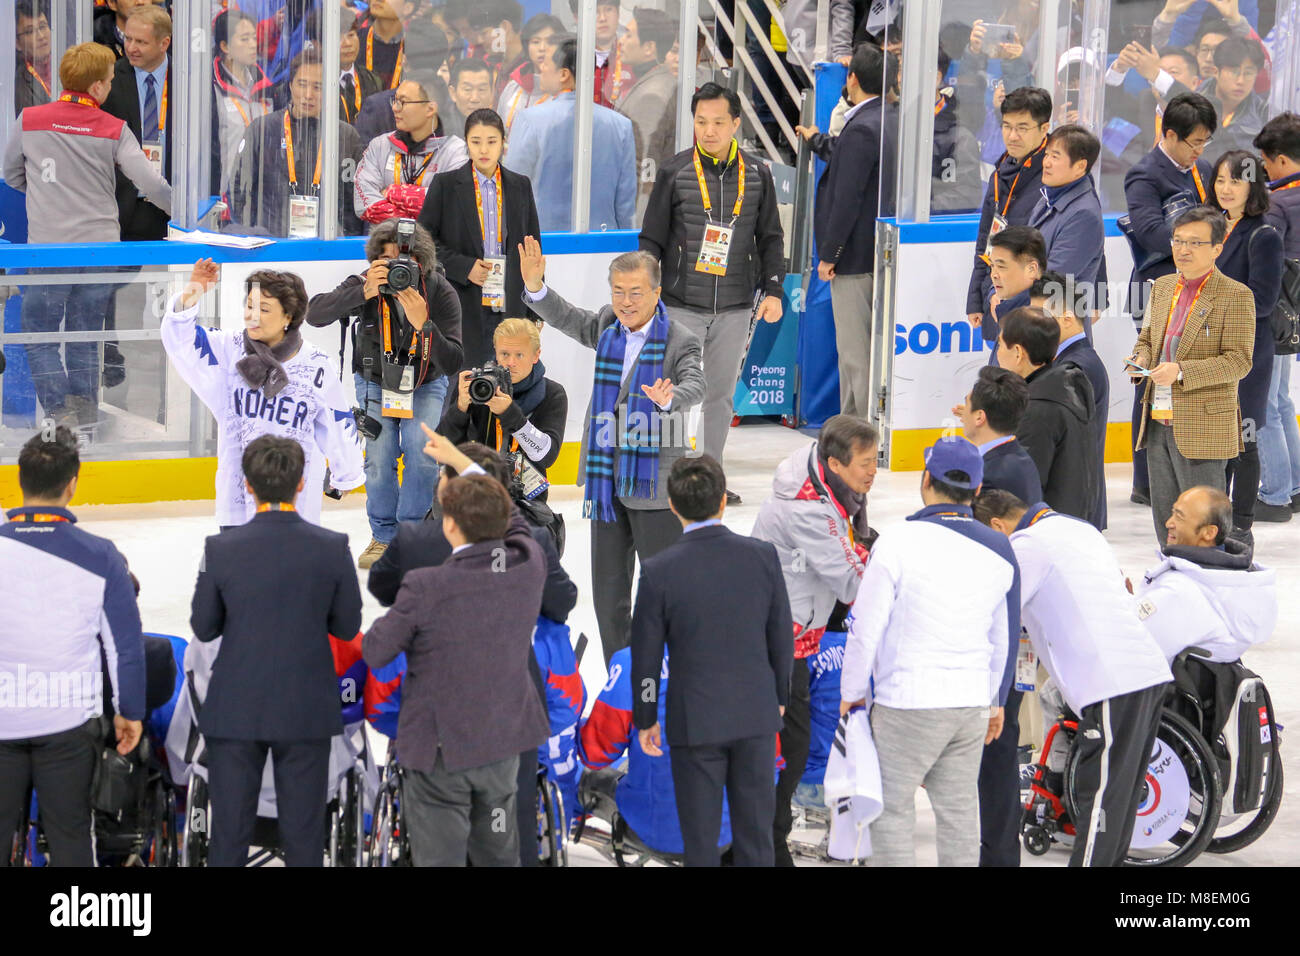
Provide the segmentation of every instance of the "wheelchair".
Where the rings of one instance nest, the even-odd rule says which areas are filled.
[[[395,741],[390,739],[387,759],[380,773],[379,786],[367,847],[367,862],[370,867],[398,867],[413,866],[413,861],[408,836],[402,825],[401,815],[403,770],[396,757]],[[568,842],[564,820],[565,810],[562,796],[557,785],[547,777],[546,766],[538,764],[537,834],[536,838],[539,866],[568,867]],[[520,833],[520,840],[527,841],[527,835]]]
[[[1226,853],[1242,848],[1260,837],[1275,817],[1283,795],[1279,732],[1263,682],[1239,664],[1222,665],[1203,662],[1208,653],[1192,647],[1176,656],[1171,668],[1176,680],[1161,714],[1154,748],[1144,780],[1133,837],[1123,865],[1137,867],[1170,867],[1187,865],[1203,852]],[[1073,845],[1078,817],[1076,793],[1078,719],[1066,712],[1048,730],[1033,777],[1022,820],[1022,843],[1032,855],[1045,855],[1053,844]],[[1243,701],[1258,717],[1248,729],[1264,742],[1262,758],[1244,769],[1237,758],[1247,751],[1219,729],[1226,718],[1233,729],[1235,710]],[[1232,715],[1216,715],[1213,688],[1216,667],[1224,679],[1237,682]]]

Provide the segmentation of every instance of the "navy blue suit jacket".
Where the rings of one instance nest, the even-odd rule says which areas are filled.
[[[1026,225],[1040,197],[1041,173],[1043,151],[1041,147],[1021,161],[1016,161],[1004,153],[996,169],[990,175],[983,202],[975,249],[974,263],[967,298],[967,313],[987,313],[991,284],[988,264],[982,259],[994,214],[1002,214],[1004,209],[1007,225]]]
[[[718,744],[779,731],[783,723],[779,708],[788,703],[793,657],[793,621],[779,558],[773,544],[737,534],[720,525],[695,529],[643,564],[631,629],[631,659],[635,726],[644,730],[658,721],[658,698],[641,690],[658,686],[665,647],[669,653],[671,672],[663,732],[670,747]]]
[[[1096,495],[1088,519],[1099,531],[1107,527],[1107,516],[1104,474],[1104,458],[1109,409],[1109,383],[1108,374],[1103,361],[1086,337],[1068,345],[1056,358],[1056,363],[1071,363],[1077,366],[1087,377],[1092,387],[1093,397],[1093,413],[1090,423],[1097,449],[1098,482]]]
[[[1181,173],[1157,145],[1125,174],[1124,187],[1127,209],[1134,238],[1146,252],[1163,254],[1161,259],[1141,271],[1135,266],[1131,283],[1142,283],[1175,272],[1171,246],[1172,232],[1165,219],[1161,204],[1181,192],[1190,192],[1193,197],[1199,198],[1193,175]],[[1207,160],[1201,158],[1196,164],[1202,186],[1207,191],[1212,189],[1212,170]]]
[[[983,457],[983,475],[982,488],[1003,490],[1015,495],[1027,504],[1042,499],[1041,483],[1036,465],[1014,436],[1011,440],[988,451]]]
[[[199,728],[206,736],[261,741],[317,739],[337,735],[342,729],[339,689],[329,635],[350,641],[361,627],[361,595],[346,536],[309,523],[295,512],[270,511],[256,515],[251,521],[206,539],[204,557],[192,603],[191,626],[198,641],[223,639],[199,716]]]
[[[877,97],[862,105],[835,138],[819,133],[809,142],[815,153],[828,164],[818,183],[815,205],[814,230],[818,260],[835,263],[837,275],[855,275],[874,272],[876,218],[880,215],[880,182],[893,183],[892,150],[882,150],[882,142],[896,127],[896,108]]]

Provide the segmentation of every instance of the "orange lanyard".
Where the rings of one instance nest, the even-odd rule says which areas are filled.
[[[512,102],[510,110],[505,124],[508,130],[512,127],[513,117],[517,109],[519,101],[524,92],[522,86],[517,92]],[[536,103],[529,105],[539,105],[546,102],[550,99],[550,95],[546,94]]]
[[[66,92],[59,99],[60,102],[66,102],[75,103],[93,108],[99,108],[99,104],[91,96],[73,92]]]
[[[612,88],[612,100],[616,101],[619,99],[623,77],[622,70],[621,43],[619,43],[618,48],[615,55],[613,67],[614,74]]]
[[[393,351],[392,334],[390,316],[390,310],[385,296],[380,296],[380,301],[383,347],[385,355],[392,357]],[[418,336],[413,336],[409,351],[410,355],[415,356]]]
[[[1032,526],[1043,518],[1053,513],[1049,507],[1042,509],[1032,517],[1027,527]]]
[[[259,504],[256,510],[258,514],[271,511],[292,512],[296,510],[295,506],[291,503],[279,502],[281,503],[265,503]]]
[[[496,451],[502,452],[503,432],[499,418],[495,422],[496,444]],[[512,435],[510,451],[512,453],[518,450],[518,444],[516,439]]]
[[[31,514],[18,515],[11,520],[15,523],[40,523],[69,522],[68,518],[64,516],[47,513],[29,513]]]
[[[1223,120],[1222,127],[1225,128],[1229,126],[1235,116],[1235,110],[1233,113],[1229,113]]]
[[[404,62],[404,37],[400,44],[393,76],[389,88],[394,90],[400,85]],[[374,29],[372,25],[367,35],[366,58],[366,69],[374,70],[374,59],[373,55],[374,45]]]
[[[240,104],[240,95],[229,95],[227,98],[235,107],[239,113],[243,122],[244,127],[247,128],[251,123],[251,117]],[[215,60],[213,65],[215,78],[220,81],[219,65]],[[239,91],[232,83],[230,88],[237,94]],[[166,100],[164,98],[164,113]],[[252,101],[250,96],[250,105]]]
[[[1204,204],[1206,200],[1207,194],[1202,182],[1198,169],[1194,162],[1191,170],[1194,181],[1201,203]]]
[[[496,238],[498,255],[502,247],[503,239],[503,192],[502,187],[500,165],[498,164],[494,173],[494,178],[496,197]],[[480,231],[485,243],[487,238],[484,208],[478,170],[473,170],[472,176],[474,185],[476,204],[480,226]]]
[[[360,109],[362,100],[360,90],[359,75],[358,77],[354,70],[352,74],[354,90],[354,112],[350,115],[354,119]],[[345,117],[348,117],[347,103],[345,95],[340,94],[341,103],[344,107],[343,112]]]
[[[408,155],[399,151],[394,154],[394,185],[400,185],[403,178],[406,178],[405,167],[405,160]],[[412,182],[417,185],[422,185],[422,180],[433,158],[432,152],[425,159],[423,164],[419,169],[413,180],[408,179],[408,185]]]
[[[44,91],[47,98],[50,96],[51,92],[49,85],[43,79],[30,61],[25,65],[28,71],[40,84]]]
[[[1279,187],[1276,187],[1272,192],[1277,192],[1299,187],[1300,187],[1300,179]]]
[[[706,216],[711,220],[712,202],[704,176],[698,148],[693,151],[694,166]],[[733,207],[732,218],[733,223],[740,213],[745,193],[745,165],[742,154],[737,147],[738,171],[738,194]],[[722,172],[719,176],[721,182]]]
[[[947,102],[946,98],[941,96],[938,99],[934,107],[934,115],[937,116],[946,108]]]
[[[1033,156],[1045,149],[1045,138],[1043,144],[1025,159],[1012,182],[1006,202],[999,214],[1000,218],[1005,219],[1021,174],[1026,166],[1031,162]],[[994,180],[994,191],[995,209],[999,200],[999,180],[995,173]]]
[[[1225,236],[1225,241],[1232,233],[1238,223],[1244,218],[1244,213],[1243,216],[1234,221],[1228,221]]]
[[[296,190],[298,183],[296,171],[295,157],[289,111],[286,108],[284,120],[284,132],[286,147],[286,154],[289,173],[289,179],[291,187]],[[318,142],[318,148],[312,187],[317,190],[320,184],[321,176],[322,148],[324,143]]]

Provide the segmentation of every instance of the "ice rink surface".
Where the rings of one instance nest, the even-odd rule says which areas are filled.
[[[1202,853],[1193,866],[1267,866],[1300,864],[1300,762],[1285,742],[1300,729],[1300,658],[1296,653],[1300,624],[1300,520],[1284,524],[1256,524],[1256,562],[1277,569],[1280,610],[1277,631],[1268,643],[1250,652],[1244,662],[1264,678],[1274,702],[1277,722],[1285,727],[1283,757],[1287,779],[1284,799],[1277,819],[1259,842],[1226,857]],[[205,536],[216,532],[213,501],[83,507],[72,506],[84,528],[114,541],[141,582],[140,608],[145,630],[189,637],[189,607]],[[745,503],[727,511],[725,523],[738,533],[749,533],[777,464],[794,449],[808,444],[811,438],[799,432],[769,424],[747,424],[732,430],[725,457],[730,489],[740,494]],[[591,704],[606,679],[590,594],[590,534],[581,515],[581,490],[572,486],[552,489],[551,503],[564,514],[568,530],[564,565],[579,587],[579,602],[568,622],[574,636],[584,631],[593,642],[580,667]],[[1126,574],[1135,581],[1157,562],[1157,546],[1149,510],[1128,502],[1132,466],[1118,463],[1107,467],[1110,527],[1106,534]],[[880,471],[867,501],[870,524],[882,532],[920,508],[919,474]],[[353,555],[359,554],[370,538],[362,495],[347,495],[341,502],[325,499],[321,523],[349,535]],[[923,793],[918,793],[918,864],[935,865],[934,819]],[[1022,852],[1022,865],[1064,866],[1069,854],[1056,848],[1041,858]],[[368,627],[384,610],[366,590],[362,571],[363,627]],[[591,847],[573,847],[570,858],[573,865],[606,865]],[[257,568],[258,574],[279,573],[287,589],[293,586],[295,568]],[[818,832],[794,833],[814,841]]]

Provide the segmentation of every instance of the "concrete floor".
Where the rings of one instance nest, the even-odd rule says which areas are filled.
[[[216,533],[212,501],[74,508],[86,529],[114,540],[141,581],[140,607],[146,630],[189,637],[189,606],[205,535]],[[1251,652],[1245,662],[1267,681],[1280,725],[1300,728],[1300,659],[1296,654],[1300,612],[1300,520],[1283,525],[1256,525],[1256,561],[1279,569],[1279,624],[1271,641]],[[810,440],[803,434],[774,425],[748,424],[733,430],[726,455],[730,486],[745,502],[727,512],[726,523],[738,532],[749,533],[777,462]],[[550,500],[564,513],[569,531],[564,564],[579,586],[579,604],[568,621],[575,636],[583,631],[593,639],[580,671],[593,701],[606,678],[590,596],[590,538],[581,516],[581,489],[566,487],[553,489]],[[1300,760],[1284,748],[1287,783],[1283,805],[1270,830],[1254,845],[1228,856],[1201,855],[1193,866],[1264,866],[1300,864]],[[1129,503],[1130,465],[1108,465],[1110,528],[1107,535],[1126,574],[1135,580],[1156,562],[1156,541],[1148,510]],[[880,531],[919,508],[919,474],[881,471],[869,496],[870,523]],[[324,500],[323,525],[348,534],[355,554],[370,540],[362,496],[350,495],[340,502]],[[923,795],[918,793],[918,860],[921,865],[935,864],[933,816]],[[602,865],[605,861],[590,847],[575,847],[570,860],[576,865]],[[1055,850],[1043,857],[1021,856],[1025,865],[1065,865],[1067,852]],[[383,612],[362,586],[365,599],[363,626],[367,626]],[[814,842],[819,834],[810,832],[801,835]]]

